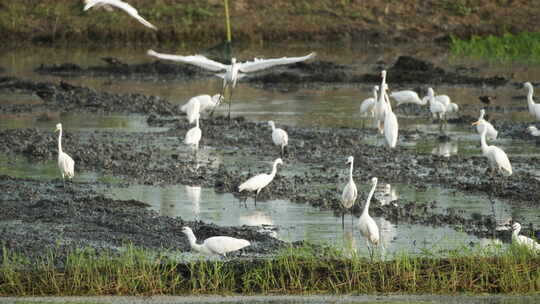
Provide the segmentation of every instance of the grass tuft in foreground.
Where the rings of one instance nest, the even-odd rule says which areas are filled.
[[[256,293],[269,294],[273,293],[290,294],[329,293],[333,294],[356,293],[368,294],[377,293],[496,293],[519,294],[540,292],[540,257],[524,249],[513,246],[495,251],[463,250],[449,257],[417,256],[402,253],[387,261],[379,260],[372,262],[368,259],[356,256],[348,257],[334,250],[328,250],[323,258],[311,248],[290,248],[269,259],[258,258],[252,259],[174,261],[169,257],[174,256],[172,252],[157,255],[128,245],[122,253],[98,252],[91,249],[75,250],[69,253],[66,258],[59,258],[51,250],[37,261],[30,262],[22,256],[3,250],[0,271],[0,296],[61,295],[144,295],[167,294],[229,294],[236,293],[251,294]]]
[[[540,32],[525,32],[517,35],[507,34],[501,36],[473,37],[469,40],[461,40],[453,36],[451,50],[456,55],[461,55],[484,58],[492,60],[499,60],[503,61],[516,60],[527,60],[536,62],[540,62]]]

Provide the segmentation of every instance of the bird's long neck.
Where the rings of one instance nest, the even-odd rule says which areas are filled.
[[[199,118],[200,114],[197,114],[196,123],[196,127],[199,128]]]
[[[520,227],[517,229],[513,230],[512,235],[513,238],[517,238],[519,235],[519,233],[521,229],[521,227]]]
[[[351,161],[349,176],[349,181],[353,181],[353,162],[355,161]]]
[[[365,205],[363,210],[362,215],[365,214],[367,214],[369,209],[370,203],[371,200],[377,185],[375,182],[371,189],[369,194]]]
[[[482,151],[485,151],[488,147],[487,143],[486,142],[486,138],[487,128],[484,128],[483,132],[481,134],[481,147]]]
[[[202,245],[197,244],[196,242],[196,238],[192,231],[188,231],[188,233],[186,233],[186,235],[189,241],[191,248],[196,251],[201,251]]]
[[[271,178],[274,178],[277,172],[277,167],[278,163],[276,162],[274,162],[271,174],[269,174],[273,177]]]
[[[273,124],[271,124],[271,127],[272,131],[275,131],[275,125]]]
[[[533,92],[534,90],[532,86],[528,87],[528,89],[527,100],[529,108],[533,106],[535,103],[533,99]]]
[[[484,119],[485,112],[481,112],[480,115],[480,116],[478,120],[479,121],[480,121]]]
[[[378,94],[377,89],[374,89],[373,92],[375,102],[376,101],[378,100]]]
[[[63,152],[62,149],[62,129],[59,130],[58,143],[58,148],[59,154]]]

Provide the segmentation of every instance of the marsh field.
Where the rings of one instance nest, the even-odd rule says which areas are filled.
[[[377,294],[476,294],[487,298],[464,298],[464,302],[534,303],[540,286],[539,254],[512,243],[510,224],[521,222],[521,235],[540,239],[540,185],[539,140],[526,129],[539,123],[528,111],[526,81],[536,88],[540,82],[539,36],[536,32],[535,8],[517,10],[522,1],[481,1],[484,5],[461,1],[434,2],[430,8],[414,1],[377,6],[358,1],[272,2],[229,1],[233,36],[232,54],[241,61],[318,53],[314,59],[248,74],[234,88],[229,123],[226,102],[217,108],[213,116],[201,114],[202,137],[197,154],[182,141],[191,126],[181,108],[193,95],[221,93],[223,80],[200,68],[147,56],[147,49],[174,54],[201,54],[224,62],[221,42],[225,36],[221,1],[129,1],[160,30],[148,30],[122,12],[99,10],[82,11],[82,3],[20,1],[0,4],[0,29],[6,38],[0,58],[0,234],[1,245],[0,296],[190,295]],[[447,114],[447,124],[432,117],[429,106],[390,103],[400,125],[397,146],[390,150],[371,116],[360,114],[360,103],[371,95],[383,69],[387,71],[388,91],[415,90],[422,98],[430,87],[460,106],[457,112]],[[498,138],[487,142],[506,151],[514,172],[509,178],[491,174],[474,125],[482,108],[498,133]],[[260,192],[256,203],[237,187],[254,174],[269,173],[281,150],[272,143],[270,120],[289,134],[288,152],[273,181]],[[193,253],[181,227],[190,226],[200,242],[211,236],[223,235],[250,240],[251,245],[224,258]],[[359,227],[359,219],[370,190],[372,176],[378,179],[369,211],[380,231],[380,244],[371,255]],[[63,184],[57,162],[58,153],[56,123],[63,125],[62,149],[75,160],[75,178]],[[348,156],[354,156],[353,176],[359,196],[350,211],[342,209],[340,197],[349,175]],[[437,298],[393,299],[354,298],[351,302],[430,302]],[[421,23],[404,12],[434,15]],[[479,96],[492,97],[488,105]]]

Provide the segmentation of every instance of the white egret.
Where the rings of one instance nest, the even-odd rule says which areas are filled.
[[[373,95],[373,97],[368,98],[362,101],[360,108],[360,113],[365,115],[368,111],[371,115],[371,117],[374,117],[375,113],[374,112],[374,108],[378,98],[378,94],[379,86],[377,85],[375,86],[374,86],[372,91]]]
[[[93,7],[104,7],[108,8],[112,7],[116,7],[124,11],[145,26],[157,31],[157,28],[138,14],[137,10],[129,4],[120,0],[85,0],[86,6],[85,4],[84,11],[85,11]]]
[[[478,120],[479,123],[476,125],[476,129],[479,135],[480,134],[481,134],[484,128],[487,128],[487,132],[486,135],[488,139],[492,140],[496,140],[496,139],[498,135],[498,131],[494,128],[492,124],[484,119],[485,114],[485,110],[481,108],[480,113]]]
[[[403,91],[399,91],[391,92],[388,96],[393,99],[397,102],[397,106],[398,108],[401,104],[405,104],[409,103],[414,104],[421,106],[423,106],[427,104],[427,99],[420,99],[419,94],[412,90],[401,90]]]
[[[232,94],[232,90],[236,85],[237,81],[248,73],[266,69],[275,66],[295,63],[307,60],[315,57],[316,53],[311,53],[305,56],[299,57],[286,57],[270,59],[260,59],[256,58],[252,61],[242,62],[236,62],[236,58],[231,58],[231,64],[227,65],[207,58],[201,55],[186,56],[158,53],[152,50],[148,50],[147,54],[161,59],[170,60],[194,65],[214,72],[225,71],[215,75],[223,79],[223,93],[228,85],[232,86],[229,99],[228,117],[230,121],[230,110]]]
[[[491,168],[500,172],[503,176],[508,176],[512,175],[512,167],[507,155],[503,150],[496,146],[492,145],[487,145],[486,140],[487,128],[483,128],[481,135],[481,145],[482,153],[488,160]],[[477,125],[483,122],[478,121],[473,123],[473,125]]]
[[[199,116],[198,114],[195,120],[196,122],[196,126],[192,128],[185,134],[184,143],[193,147],[196,153],[198,150],[199,143],[200,141],[202,136],[202,132],[199,126]]]
[[[278,158],[273,162],[272,172],[269,174],[260,174],[252,177],[243,183],[238,186],[239,192],[246,190],[251,192],[256,191],[256,194],[254,199],[254,203],[256,207],[257,198],[261,190],[269,184],[274,178],[277,172],[277,164],[283,164],[282,158]],[[245,201],[247,201],[247,196]]]
[[[229,252],[236,251],[248,246],[252,244],[248,240],[235,238],[226,236],[216,236],[208,238],[201,244],[197,244],[195,236],[191,228],[187,227],[183,227],[182,231],[188,239],[192,250],[205,254],[210,255],[218,255],[225,256]]]
[[[286,150],[287,152],[288,138],[288,134],[283,129],[275,127],[275,123],[272,121],[268,121],[268,123],[272,130],[272,137],[273,143],[281,148],[281,156],[283,159],[285,152]]]
[[[200,100],[196,98],[194,100],[193,98],[185,105],[186,107],[186,111],[187,119],[190,124],[194,123],[196,119],[200,117],[201,109],[201,107]]]
[[[381,71],[381,84],[379,88],[381,92],[378,97],[378,99],[375,105],[375,119],[377,120],[378,128],[380,133],[383,134],[384,130],[383,126],[386,113],[387,106],[386,99],[386,93],[384,93],[387,88],[386,81],[386,70],[382,70],[384,71]]]
[[[430,104],[430,111],[435,118],[438,117],[441,123],[441,128],[442,130],[443,117],[445,123],[446,119],[446,106],[441,102],[435,99],[434,92],[432,88],[428,88],[428,95],[427,97]]]
[[[385,113],[384,126],[384,132],[385,138],[387,143],[390,148],[395,148],[397,144],[398,132],[399,127],[396,115],[393,113],[392,108],[390,103],[387,99],[385,104],[387,104]],[[386,95],[386,86],[382,89],[381,94]]]
[[[532,125],[528,127],[528,130],[531,135],[536,137],[539,136],[540,136],[540,131],[536,128],[537,127],[536,126],[532,126]]]
[[[533,97],[533,92],[534,90],[532,84],[529,82],[524,82],[524,87],[528,89],[527,101],[528,105],[529,112],[536,117],[536,119],[540,120],[540,104],[535,103]]]
[[[199,106],[199,112],[202,113],[212,110],[218,106],[222,101],[224,97],[220,94],[216,94],[212,96],[206,94],[202,95],[195,96],[189,99],[189,101],[180,108],[181,111],[187,114],[195,111],[191,109],[195,107],[198,100]]]
[[[57,123],[55,132],[59,132],[58,141],[58,167],[59,167],[64,185],[65,187],[65,176],[69,179],[74,178],[74,166],[75,162],[67,153],[63,152],[62,147],[62,123]]]
[[[517,222],[512,225],[512,242],[516,243],[521,246],[523,246],[529,249],[529,250],[540,251],[540,244],[538,243],[534,240],[530,238],[523,235],[519,235],[521,229],[521,225]]]
[[[359,225],[360,231],[362,235],[365,239],[369,250],[369,245],[374,246],[378,246],[380,238],[379,229],[377,225],[373,219],[369,214],[369,210],[370,202],[377,186],[378,179],[375,177],[371,178],[372,187],[371,191],[370,191],[363,210],[359,220]],[[370,252],[371,257],[373,257],[373,251]]]
[[[358,194],[356,185],[353,179],[354,157],[350,155],[347,160],[347,164],[351,163],[350,164],[349,179],[343,190],[341,198],[341,203],[342,207],[346,209],[350,209],[354,204],[356,200]],[[342,213],[342,226],[344,229],[344,213]]]

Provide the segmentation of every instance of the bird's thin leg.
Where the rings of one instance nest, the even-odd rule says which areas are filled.
[[[345,212],[343,210],[342,212],[342,228],[344,231],[344,216]]]
[[[284,159],[284,146],[281,146],[281,155],[280,153],[282,159],[283,157]]]
[[[231,117],[231,107],[232,101],[233,89],[231,85],[230,90],[229,98],[228,113],[228,119],[230,125]]]

